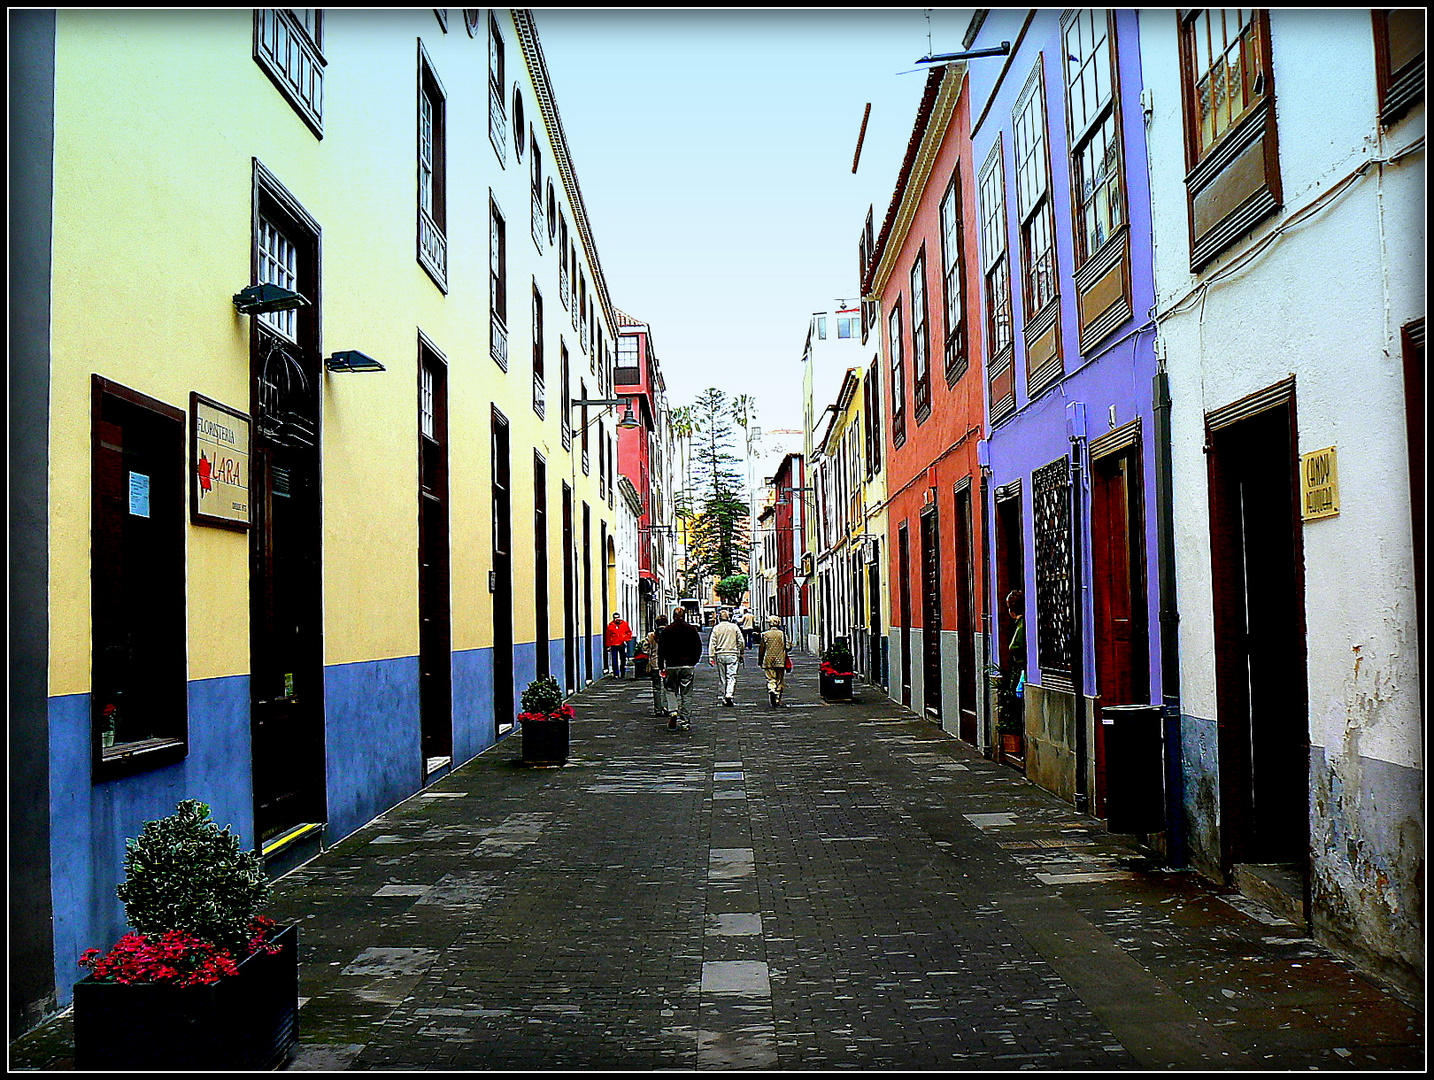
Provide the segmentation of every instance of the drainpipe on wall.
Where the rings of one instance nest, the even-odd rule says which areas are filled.
[[[1072,635],[1073,639],[1072,678],[1075,700],[1075,768],[1074,805],[1078,813],[1088,813],[1086,716],[1084,684],[1085,657],[1083,619],[1084,595],[1083,570],[1083,496],[1082,463],[1087,432],[1085,406],[1083,402],[1070,402],[1066,408],[1067,429],[1071,444],[1071,478],[1072,606]]]
[[[1171,423],[1171,401],[1162,340],[1157,338],[1157,372],[1153,379],[1153,398],[1161,660],[1162,713],[1165,752],[1165,807],[1167,858],[1172,867],[1188,866],[1183,807],[1183,772],[1181,735],[1180,670],[1178,648],[1178,613],[1176,591]]]

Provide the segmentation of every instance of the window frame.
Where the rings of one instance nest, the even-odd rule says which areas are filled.
[[[1128,228],[1127,191],[1118,56],[1115,12],[1105,9],[1076,9],[1062,25],[1063,52],[1074,59],[1068,66],[1065,93],[1069,147],[1074,265],[1078,271]],[[1103,159],[1110,159],[1110,168],[1102,173],[1101,184],[1093,185],[1089,197],[1083,197],[1085,151],[1092,147],[1108,125],[1111,129]],[[1075,86],[1081,84],[1081,101],[1085,103],[1085,74],[1089,71],[1098,84],[1101,73],[1097,51],[1103,44],[1105,93],[1103,100],[1098,95],[1093,108],[1084,109],[1085,116],[1077,118]],[[1110,222],[1103,238],[1092,241],[1088,210],[1101,192],[1114,190],[1114,198],[1107,194],[1106,203],[1111,209]],[[1100,44],[1093,46],[1088,57],[1075,55],[1071,41],[1073,31],[1079,41],[1082,24],[1094,28],[1097,16],[1102,20],[1104,35]]]
[[[323,77],[327,62],[323,54],[323,9],[256,9],[254,13],[253,58],[316,138],[323,138]],[[297,44],[295,50],[281,49],[278,36],[281,29]],[[289,71],[280,59],[281,53],[299,61],[300,69],[297,73]],[[313,18],[313,27],[302,24],[295,13],[300,11],[309,12]]]
[[[1029,325],[1059,299],[1056,227],[1049,155],[1049,129],[1044,82],[1044,53],[1038,55],[1035,67],[1013,109],[1012,134],[1017,201],[1017,229],[1020,244],[1023,321]],[[1034,245],[1039,233],[1044,233],[1044,245],[1038,250]]]
[[[98,783],[168,765],[185,758],[189,749],[186,554],[188,518],[186,417],[183,409],[150,397],[97,374],[91,374],[91,431],[90,628],[92,655],[89,699],[91,718],[91,783]],[[156,701],[156,673],[164,674],[157,735],[106,746],[103,740],[106,709],[124,690],[100,685],[108,668],[99,658],[110,647],[122,647],[122,637],[135,634],[135,622],[120,623],[126,609],[152,619],[165,612],[174,621],[166,628],[160,648],[169,647],[178,656],[163,656],[126,687],[142,683],[151,702]],[[130,439],[123,437],[124,424],[113,419],[115,412],[147,429],[135,436],[151,457],[146,514],[119,513],[120,530],[132,516],[142,516],[154,523],[154,539],[136,546],[154,554],[156,538],[173,547],[166,556],[161,548],[143,578],[143,603],[127,603],[122,595],[118,612],[110,594],[125,577],[126,539],[111,542],[114,531],[103,526],[113,516],[105,503],[125,499],[123,489],[105,490],[116,450],[119,454],[118,477],[123,480]],[[120,427],[123,442],[118,446],[104,442],[105,427]],[[137,671],[132,656],[116,666],[119,671]],[[162,587],[156,583],[160,573],[168,578]],[[145,636],[145,644],[154,644],[153,634]]]
[[[901,312],[901,299],[898,295],[887,318],[887,337],[891,376],[891,421],[894,444],[899,447],[904,443],[906,436],[905,413],[905,400],[906,394],[904,360],[903,322]]]
[[[928,290],[926,276],[926,251],[924,241],[914,259],[909,277],[910,289],[914,415],[919,426],[931,413],[931,377]]]
[[[535,277],[532,282],[532,325],[533,409],[538,418],[545,418],[546,412],[544,318],[543,298]]]
[[[543,200],[543,185],[542,160],[536,137],[531,140],[530,176],[531,228],[532,239],[539,253],[543,252],[546,221]]]
[[[1392,67],[1392,52],[1390,26],[1390,16],[1396,12],[1389,9],[1373,9],[1371,13],[1375,52],[1376,86],[1378,97],[1380,123],[1387,127],[1403,119],[1410,109],[1424,98],[1425,52],[1423,48],[1397,68]],[[1398,9],[1399,15],[1420,17],[1426,21],[1420,36],[1423,41],[1423,30],[1427,30],[1427,16],[1424,9]]]
[[[964,225],[961,203],[960,163],[958,159],[938,208],[938,228],[941,246],[943,303],[943,369],[949,386],[958,381],[969,368],[964,307],[965,294],[963,277],[965,272]]]
[[[999,132],[978,174],[978,217],[986,339],[987,375],[990,403],[990,418],[993,423],[1014,411],[1014,327],[1010,285],[1009,244],[1004,171],[1003,138]]]
[[[488,72],[489,110],[488,123],[489,139],[501,166],[507,168],[507,122],[505,94],[506,80],[506,66],[505,43],[495,14],[490,11],[488,22],[489,27],[488,46],[489,59]]]
[[[421,40],[418,45],[417,99],[417,260],[441,291],[448,292],[447,276],[448,262],[446,231],[446,94]]]
[[[509,344],[507,298],[507,262],[506,217],[490,191],[490,259],[489,272],[490,355],[502,370],[508,371]]]
[[[1181,10],[1177,17],[1183,132],[1187,167],[1186,186],[1192,273],[1199,273],[1222,252],[1247,235],[1257,223],[1277,210],[1283,202],[1279,157],[1276,90],[1271,54],[1269,9],[1253,9],[1252,25],[1259,29],[1258,48],[1254,51],[1262,81],[1256,98],[1205,146],[1200,145],[1197,105],[1199,80],[1194,71],[1196,24],[1207,9]],[[1228,55],[1230,46],[1225,44],[1221,56]]]

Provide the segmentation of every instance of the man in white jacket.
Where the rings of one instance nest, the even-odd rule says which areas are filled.
[[[709,663],[717,667],[725,707],[734,706],[733,696],[738,669],[741,665],[744,653],[745,639],[740,627],[732,620],[730,609],[721,609],[718,622],[714,625],[709,642]]]

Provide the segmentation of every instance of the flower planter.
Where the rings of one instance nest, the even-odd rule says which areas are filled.
[[[819,691],[822,698],[829,701],[852,700],[853,684],[853,673],[819,673]]]
[[[1003,755],[1020,756],[1023,752],[1023,734],[1003,732],[1000,735],[1000,747]]]
[[[566,761],[569,751],[570,721],[566,718],[538,720],[524,720],[521,727],[522,759],[525,763],[561,763]]]
[[[239,963],[237,974],[206,985],[183,987],[171,984],[102,982],[89,977],[74,985],[73,1009],[76,1070],[90,1071],[143,1070],[152,1071],[273,1070],[291,1055],[297,1041],[299,971],[296,926],[290,925],[271,939],[281,947],[277,953],[258,952]]]

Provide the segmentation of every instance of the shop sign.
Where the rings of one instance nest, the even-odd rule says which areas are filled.
[[[1339,491],[1336,448],[1330,447],[1301,455],[1300,462],[1302,519],[1308,521],[1339,515]]]
[[[193,522],[232,528],[247,528],[252,524],[250,494],[250,419],[247,415],[195,393],[191,393],[191,509]]]

